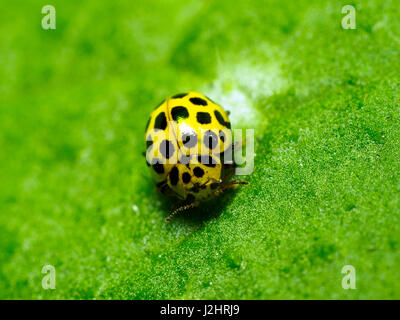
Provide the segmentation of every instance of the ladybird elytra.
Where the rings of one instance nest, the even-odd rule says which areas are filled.
[[[194,206],[221,193],[235,184],[246,184],[246,182],[236,181],[228,181],[234,170],[235,163],[231,161],[233,149],[231,127],[228,114],[223,108],[201,93],[195,92],[175,94],[162,102],[151,114],[145,129],[146,151],[146,161],[159,188],[163,193],[177,197],[186,204],[177,207],[166,220],[169,221],[176,213]]]

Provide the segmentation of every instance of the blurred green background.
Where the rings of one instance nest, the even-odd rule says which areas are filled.
[[[400,125],[399,99],[400,79],[400,8],[397,1],[299,1],[279,0],[257,1],[70,1],[0,1],[0,299],[297,299],[383,299],[400,298]],[[144,128],[150,112],[161,100],[172,94],[193,90],[203,92],[232,112],[232,127],[254,128],[256,135],[255,171],[245,179],[251,183],[198,209],[182,214],[169,224],[163,223],[173,202],[156,193],[144,160]],[[352,3],[357,9],[357,30],[343,30],[341,7]],[[342,267],[348,263],[356,268],[357,290],[342,289]],[[41,9],[46,3],[56,7],[56,30],[43,30]],[[47,264],[56,267],[56,290],[42,289],[42,267]]]

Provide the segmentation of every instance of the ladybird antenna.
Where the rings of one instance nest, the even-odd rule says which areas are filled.
[[[196,202],[192,202],[192,203],[179,207],[173,211],[171,213],[169,217],[167,218],[166,218],[165,222],[170,222],[173,217],[178,213],[194,207],[198,205],[198,203]]]

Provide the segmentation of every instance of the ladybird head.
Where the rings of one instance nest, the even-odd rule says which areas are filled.
[[[217,163],[211,156],[193,156],[188,159],[186,157],[184,163],[181,162],[174,166],[169,173],[167,182],[170,188],[181,198],[185,198],[190,195],[199,200],[207,198],[210,193],[212,184],[219,184],[221,175],[222,166],[221,162]]]

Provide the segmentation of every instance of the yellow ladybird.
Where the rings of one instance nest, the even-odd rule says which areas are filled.
[[[176,208],[166,220],[168,222],[177,212],[196,206],[201,202],[221,193],[230,187],[240,184],[248,184],[245,182],[228,180],[234,173],[235,164],[232,160],[233,148],[231,126],[227,112],[221,107],[202,94],[195,92],[176,94],[165,100],[152,112],[146,127],[146,159],[159,189],[165,194],[175,196],[182,200],[181,205]]]

